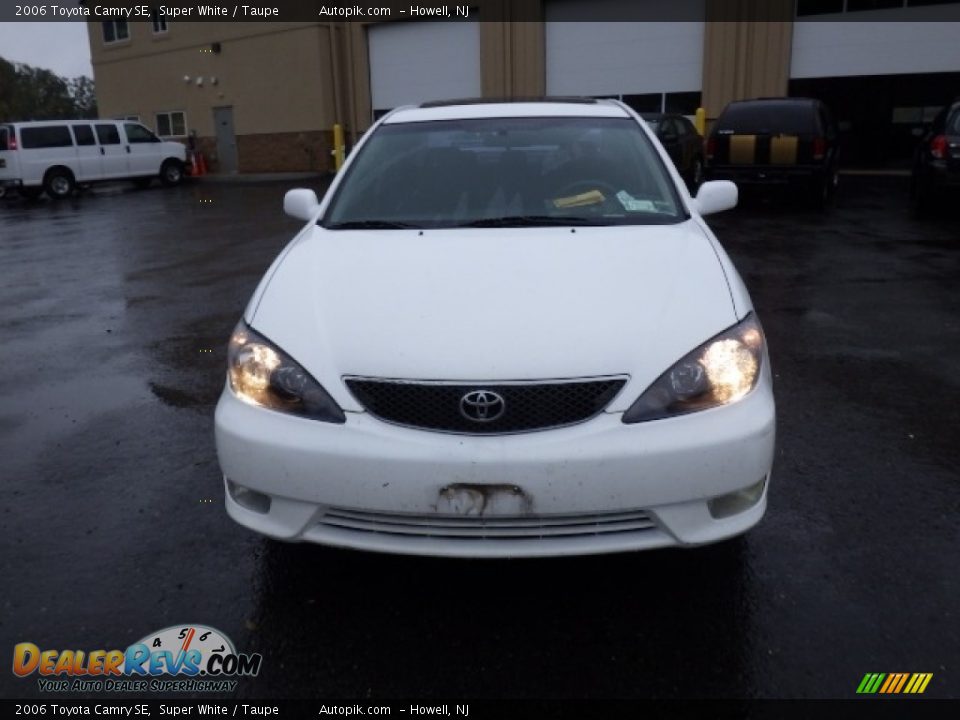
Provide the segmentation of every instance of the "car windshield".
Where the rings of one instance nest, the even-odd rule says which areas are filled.
[[[724,110],[716,124],[716,133],[721,134],[812,134],[816,131],[813,112],[811,106],[796,103],[758,102],[756,103],[733,103]]]
[[[675,188],[654,148],[636,122],[630,118],[528,117],[417,122],[380,125],[351,165],[320,224],[329,229],[383,228],[492,227],[551,225],[671,224],[686,219]]]

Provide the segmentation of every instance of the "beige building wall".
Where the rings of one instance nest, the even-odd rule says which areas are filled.
[[[188,130],[196,130],[206,155],[216,162],[216,143],[212,108],[232,106],[240,172],[256,172],[276,170],[327,170],[329,166],[330,135],[335,117],[332,29],[327,24],[171,23],[167,34],[154,35],[150,23],[130,23],[130,40],[110,45],[103,44],[100,23],[90,23],[89,32],[100,114],[104,117],[139,115],[143,123],[156,129],[156,112],[185,111]],[[220,42],[220,53],[211,52],[211,44]]]
[[[702,103],[708,119],[715,119],[729,102],[745,98],[786,96],[788,92],[793,31],[793,22],[753,20],[747,18],[768,17],[790,17],[794,0],[708,0],[704,43]]]
[[[545,67],[545,30],[543,20],[543,5],[541,0],[489,0],[480,7],[481,29],[481,65],[483,97],[530,97],[544,95],[546,86]],[[507,20],[495,22],[482,22],[484,8]],[[537,18],[537,20],[511,21],[514,17]]]
[[[150,23],[130,23],[130,40],[105,46],[99,21],[88,26],[101,117],[139,115],[143,123],[156,128],[156,112],[185,111],[188,128],[196,131],[206,155],[216,162],[213,107],[232,106],[241,172],[329,170],[333,123],[343,123],[351,144],[373,123],[366,23],[170,23],[168,34],[155,35]],[[749,20],[776,11],[789,18],[794,0],[707,0],[702,97],[708,118],[715,118],[729,101],[748,97],[787,95],[793,22]],[[481,88],[484,97],[519,97],[544,95],[546,84],[545,31],[542,0],[479,0]],[[483,21],[485,9],[488,17],[524,17],[524,22]],[[220,43],[220,54],[211,53],[211,43]]]

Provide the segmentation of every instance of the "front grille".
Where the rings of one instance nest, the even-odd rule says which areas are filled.
[[[424,515],[397,513],[382,513],[336,508],[328,508],[319,522],[321,526],[356,532],[453,539],[528,540],[553,537],[579,537],[639,532],[656,528],[656,524],[646,511],[636,510],[604,513],[531,516],[478,516]]]
[[[361,378],[346,378],[345,382],[358,401],[373,415],[385,421],[411,427],[447,432],[474,434],[499,434],[548,429],[583,422],[602,412],[627,381],[623,376],[585,380],[478,384],[409,381]],[[488,405],[489,415],[481,419],[467,417],[472,412],[477,415],[476,402],[472,406],[466,401],[470,393],[476,401],[476,393],[484,393],[480,400]],[[497,402],[497,397],[502,398],[502,407]]]

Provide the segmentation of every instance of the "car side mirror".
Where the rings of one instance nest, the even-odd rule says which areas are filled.
[[[701,216],[717,213],[736,207],[738,200],[738,188],[732,181],[724,180],[709,181],[702,184],[693,202],[694,207]]]
[[[288,191],[284,198],[284,212],[291,217],[305,221],[311,221],[318,210],[320,205],[316,194],[313,190],[300,188]]]

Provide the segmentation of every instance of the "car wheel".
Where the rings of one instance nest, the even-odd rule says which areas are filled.
[[[139,189],[145,189],[149,187],[153,179],[148,177],[146,178],[136,178],[132,181],[134,186]]]
[[[698,157],[699,158],[695,158],[690,172],[690,176],[688,180],[688,186],[691,194],[695,194],[699,187],[704,182],[704,172],[702,159]]]
[[[64,199],[70,196],[74,192],[76,184],[73,175],[69,170],[59,168],[48,171],[44,179],[44,184],[43,188],[46,192],[48,196],[54,199]]]
[[[176,160],[166,160],[161,167],[160,176],[161,182],[168,187],[176,186],[182,181],[184,173],[183,164]]]
[[[18,194],[26,200],[37,200],[43,191],[43,187],[20,187],[18,190]]]

